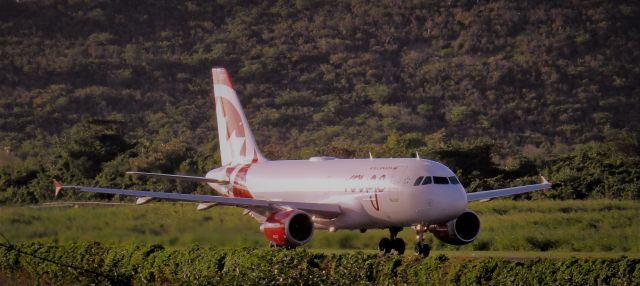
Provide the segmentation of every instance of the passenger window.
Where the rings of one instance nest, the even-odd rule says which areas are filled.
[[[450,180],[451,184],[460,184],[459,180],[454,176],[450,176],[452,177],[449,177],[449,182]]]
[[[433,182],[436,184],[449,184],[449,182],[447,178],[445,177],[440,177],[434,176],[433,178]]]
[[[422,182],[422,185],[432,184],[432,177],[428,176],[426,176]]]
[[[414,183],[414,186],[416,186],[420,185],[421,181],[422,183],[423,176],[419,176],[421,177],[418,177]]]

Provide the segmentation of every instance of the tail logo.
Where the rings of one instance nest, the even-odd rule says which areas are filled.
[[[231,141],[232,146],[241,146],[239,153],[240,156],[246,156],[246,137],[242,119],[240,114],[230,101],[222,97],[218,97],[226,124],[226,137],[227,141]]]

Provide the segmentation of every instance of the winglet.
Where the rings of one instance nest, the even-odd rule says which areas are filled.
[[[58,195],[63,187],[63,185],[55,179],[53,179],[53,184],[55,188],[55,197],[57,198]]]
[[[541,176],[542,182],[544,184],[550,184],[550,182],[543,176]],[[549,191],[549,188],[546,188],[542,191],[547,192]]]
[[[541,176],[542,182],[544,184],[549,183],[549,181],[543,176]]]

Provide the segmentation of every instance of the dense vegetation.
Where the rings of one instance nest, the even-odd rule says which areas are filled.
[[[77,242],[96,241],[111,245],[116,245],[133,241],[149,244],[161,244],[170,248],[185,248],[195,244],[205,247],[265,247],[268,243],[263,234],[258,230],[259,224],[249,216],[243,216],[238,208],[218,207],[202,212],[196,212],[194,203],[152,203],[144,206],[126,205],[79,205],[79,207],[41,206],[37,208],[27,207],[4,207],[0,209],[0,233],[14,243],[36,242],[68,244]],[[436,251],[469,251],[518,252],[534,251],[543,256],[561,253],[606,253],[618,255],[640,256],[640,219],[640,203],[636,201],[583,200],[563,201],[522,201],[500,200],[473,204],[468,206],[479,214],[482,223],[480,235],[476,241],[464,246],[452,246],[441,242],[430,235],[426,235],[426,241]],[[376,250],[380,238],[388,236],[388,230],[371,230],[365,232],[342,230],[333,233],[317,230],[311,241],[305,248],[320,250],[332,249],[355,250]],[[415,233],[408,227],[399,233],[411,250],[415,242]]]
[[[55,177],[69,183],[193,192],[202,187],[155,181],[140,181],[123,177],[123,170],[138,170],[200,174],[219,164],[208,73],[212,65],[229,68],[263,152],[270,158],[300,158],[320,154],[342,157],[364,157],[370,149],[377,156],[411,156],[415,151],[451,165],[471,191],[533,181],[539,173],[547,174],[556,185],[548,198],[640,198],[640,83],[640,7],[634,2],[588,1],[488,1],[402,1],[349,1],[327,2],[309,0],[287,1],[67,1],[0,1],[0,203],[30,203],[51,199],[49,178]]]
[[[640,281],[640,260],[636,258],[596,259],[543,259],[519,261],[492,258],[474,259],[450,259],[444,255],[422,259],[415,256],[400,257],[396,256],[381,257],[359,253],[326,255],[310,253],[304,250],[289,251],[278,249],[218,249],[194,247],[178,250],[167,250],[158,245],[137,245],[121,247],[108,247],[95,243],[61,245],[23,244],[8,249],[0,247],[0,281],[10,281],[14,284],[130,284],[252,285],[448,285],[637,285]]]

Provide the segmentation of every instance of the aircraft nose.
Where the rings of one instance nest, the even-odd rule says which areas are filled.
[[[466,194],[463,187],[459,186],[448,186],[450,187],[443,188],[435,192],[430,193],[427,199],[427,204],[425,209],[427,213],[428,220],[440,223],[445,222],[458,217],[461,214],[467,209],[467,201]]]
[[[452,212],[458,214],[462,213],[467,207],[467,199],[465,191],[463,187],[458,185],[451,189],[450,196],[446,197],[448,198],[446,204],[450,207]]]

